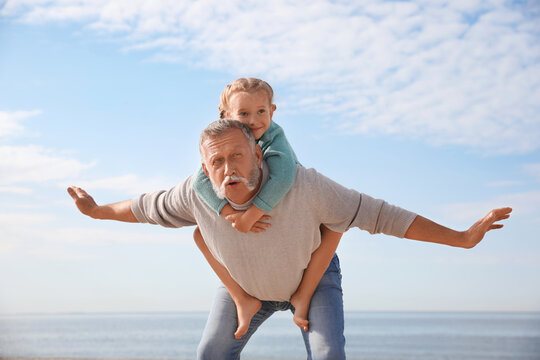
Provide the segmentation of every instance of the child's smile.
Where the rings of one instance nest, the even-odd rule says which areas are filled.
[[[271,104],[265,91],[249,92],[240,91],[232,94],[229,101],[230,107],[227,113],[227,117],[240,121],[249,126],[257,140],[261,138],[263,134],[267,131],[270,126],[275,105]]]

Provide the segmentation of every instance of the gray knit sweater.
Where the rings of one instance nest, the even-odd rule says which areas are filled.
[[[288,301],[299,285],[304,271],[310,260],[311,255],[320,244],[320,223],[337,232],[343,232],[352,227],[357,227],[372,233],[382,233],[399,237],[403,237],[414,219],[416,214],[344,187],[313,170],[298,166],[292,188],[271,213],[271,227],[262,233],[256,234],[251,233],[245,234],[236,231],[227,220],[219,216],[201,200],[192,188],[192,176],[188,178],[177,186],[167,191],[159,191],[143,195],[131,201],[131,208],[138,221],[170,227],[178,227],[198,225],[209,249],[215,258],[226,267],[231,275],[246,292],[261,300]]]

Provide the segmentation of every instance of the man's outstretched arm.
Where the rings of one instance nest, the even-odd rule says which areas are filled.
[[[405,235],[405,238],[416,240],[429,242],[470,249],[477,245],[483,238],[488,231],[502,228],[503,224],[497,224],[496,222],[509,218],[512,209],[508,207],[503,208],[494,209],[465,231],[457,231],[447,228],[421,216],[417,216],[408,229]]]
[[[93,198],[85,191],[80,188],[72,186],[67,189],[70,196],[71,196],[80,212],[95,219],[105,219],[136,223],[138,222],[131,209],[131,200],[128,200],[105,205],[97,205]]]

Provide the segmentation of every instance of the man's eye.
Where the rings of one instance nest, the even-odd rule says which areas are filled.
[[[224,159],[215,159],[213,162],[213,164],[214,166],[222,164],[223,160]]]

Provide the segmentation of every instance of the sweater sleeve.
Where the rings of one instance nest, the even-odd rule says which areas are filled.
[[[192,202],[192,197],[191,176],[183,182],[167,191],[162,190],[151,193],[143,194],[138,197],[131,200],[131,210],[139,222],[144,223],[156,224],[161,226],[175,228],[196,225],[196,221],[192,209],[194,209]]]
[[[398,237],[403,238],[412,222],[416,218],[417,214],[388,203],[380,199],[375,199],[365,194],[361,194],[361,198],[358,211],[355,215],[351,224],[349,227],[357,227],[373,234],[381,233]]]
[[[343,232],[351,228],[356,227],[374,234],[381,233],[402,238],[417,215],[412,212],[390,204],[383,200],[376,199],[352,189],[348,189],[312,169],[308,169],[303,173],[308,177],[303,180],[310,184],[308,194],[303,196],[310,196],[314,208],[321,223],[336,232]]]
[[[270,212],[289,191],[291,188],[295,178],[297,159],[293,150],[286,138],[283,130],[280,126],[273,122],[270,127],[259,141],[263,154],[263,158],[267,163],[269,171],[269,179],[255,198],[253,204],[265,212]]]
[[[227,204],[227,200],[218,198],[214,191],[210,180],[205,173],[201,166],[195,175],[195,179],[193,182],[193,188],[195,191],[204,202],[219,215],[224,206]]]

